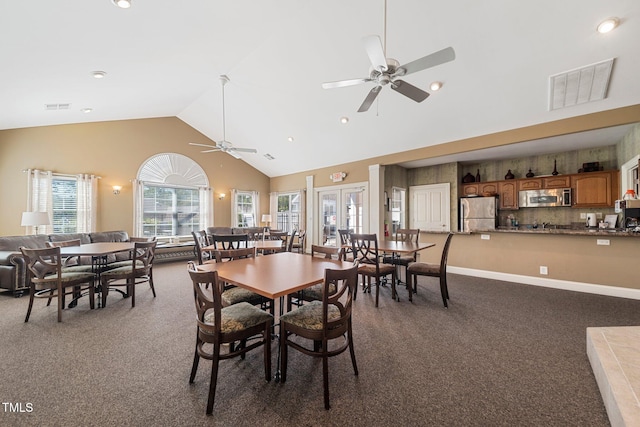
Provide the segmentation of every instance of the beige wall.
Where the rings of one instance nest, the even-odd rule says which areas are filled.
[[[257,190],[261,195],[261,208],[268,206],[269,178],[246,163],[224,153],[213,153],[201,154],[198,147],[188,146],[188,142],[214,143],[203,135],[176,117],[151,119],[105,122],[41,127],[0,131],[0,199],[4,201],[0,213],[0,235],[22,235],[26,231],[20,225],[21,214],[26,208],[27,175],[21,171],[31,168],[70,174],[85,173],[95,174],[102,177],[99,183],[99,206],[97,231],[122,230],[132,233],[133,223],[133,204],[131,180],[135,178],[139,168],[144,161],[155,154],[169,152],[182,154],[196,161],[204,170],[214,191],[214,220],[216,225],[229,226],[231,222],[230,189]],[[120,196],[113,195],[112,185],[123,186]],[[221,202],[217,195],[223,191],[227,197]]]

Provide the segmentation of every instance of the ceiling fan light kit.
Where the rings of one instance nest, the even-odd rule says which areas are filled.
[[[252,148],[244,148],[234,147],[230,142],[226,140],[226,126],[225,103],[225,85],[230,81],[229,77],[225,75],[221,75],[220,78],[222,89],[222,123],[223,137],[222,141],[216,142],[216,145],[204,144],[189,142],[190,145],[198,146],[208,148],[200,152],[207,153],[221,151],[230,155],[237,159],[242,159],[238,152],[253,153],[257,153],[257,150]]]
[[[368,94],[357,112],[367,112],[384,86],[389,86],[395,91],[419,103],[429,97],[429,93],[398,78],[455,60],[455,52],[453,48],[449,47],[413,61],[402,65],[397,60],[387,57],[385,49],[386,43],[386,0],[384,4],[384,34],[385,40],[384,44],[377,35],[365,36],[362,41],[366,52],[371,63],[369,78],[354,79],[323,83],[321,87],[328,89],[362,84],[371,82],[375,84]],[[439,90],[442,85],[439,81],[431,84],[431,90]]]

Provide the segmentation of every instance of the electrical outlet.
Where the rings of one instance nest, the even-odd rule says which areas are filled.
[[[546,266],[540,266],[540,274],[543,275],[548,275],[548,267]]]
[[[580,213],[580,219],[585,219],[585,221],[587,217],[586,213]]]
[[[602,212],[598,212],[600,213],[596,213],[596,218],[598,219],[602,219],[603,217],[603,216]]]
[[[610,244],[610,240],[608,239],[597,239],[597,245],[604,245],[609,246]]]
[[[490,240],[490,235],[486,234],[481,234],[481,239],[484,240]]]

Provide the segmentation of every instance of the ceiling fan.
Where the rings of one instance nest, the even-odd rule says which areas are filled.
[[[389,85],[394,90],[417,102],[423,102],[430,94],[398,78],[451,61],[455,59],[455,52],[453,48],[449,47],[413,61],[402,65],[395,59],[386,57],[386,0],[384,0],[383,25],[384,44],[376,34],[362,38],[364,46],[372,65],[369,76],[370,77],[322,83],[322,87],[326,89],[350,86],[371,82],[375,84],[357,111],[366,113],[384,86]]]
[[[221,75],[220,79],[222,86],[222,121],[223,137],[222,141],[217,141],[215,146],[213,145],[203,144],[191,142],[189,144],[191,145],[209,148],[200,152],[205,153],[221,151],[229,154],[237,159],[242,159],[238,152],[253,153],[257,153],[257,150],[252,148],[244,148],[234,147],[230,142],[226,140],[225,113],[225,100],[224,96],[225,92],[224,87],[230,81],[227,75]]]

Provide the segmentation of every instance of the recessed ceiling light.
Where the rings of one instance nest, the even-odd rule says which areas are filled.
[[[290,142],[293,142],[294,140],[295,139],[291,136],[290,136],[286,139]]]
[[[84,108],[80,110],[84,113],[88,113],[92,112],[92,108]]]
[[[442,82],[436,81],[431,83],[430,88],[433,91],[438,91],[442,86],[443,85]]]
[[[343,124],[345,124],[349,122],[349,118],[345,116],[344,116],[340,118],[340,122]]]
[[[106,76],[106,72],[102,71],[94,71],[91,73],[93,77],[97,79],[101,79],[105,77]]]
[[[113,3],[117,6],[124,9],[132,7],[131,6],[131,0],[112,0]]]
[[[602,22],[598,25],[597,30],[598,32],[603,34],[611,31],[615,28],[616,28],[619,23],[619,19],[614,17],[607,19]]]

